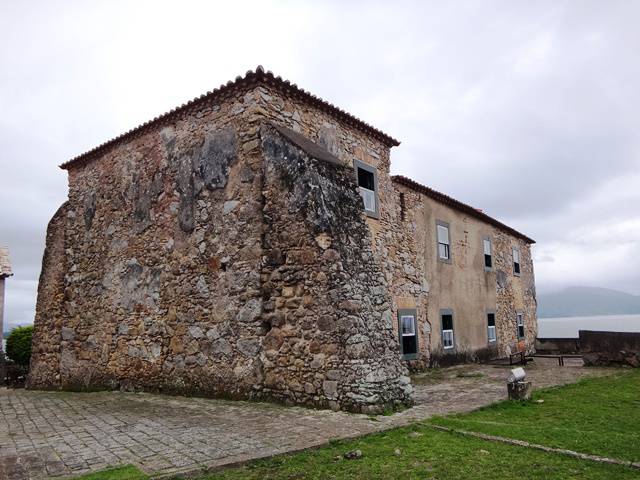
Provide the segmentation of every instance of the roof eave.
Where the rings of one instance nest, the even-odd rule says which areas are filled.
[[[130,140],[163,123],[172,121],[175,117],[206,102],[219,99],[242,88],[252,87],[259,84],[263,84],[275,87],[287,95],[299,98],[311,104],[315,107],[325,111],[347,124],[378,139],[388,147],[399,146],[399,141],[352,115],[330,103],[300,88],[295,84],[276,76],[270,71],[265,71],[262,66],[258,66],[255,71],[247,71],[244,77],[239,76],[235,79],[186,103],[152,119],[102,144],[59,165],[60,169],[67,170],[74,166],[82,164],[104,153],[113,147],[126,140]]]
[[[473,207],[419,183],[407,177],[400,175],[394,175],[392,180],[416,191],[422,193],[443,204],[462,212],[470,215],[478,219],[494,226],[514,236],[523,240],[529,244],[536,244],[535,240],[523,234],[494,218],[478,210]]]

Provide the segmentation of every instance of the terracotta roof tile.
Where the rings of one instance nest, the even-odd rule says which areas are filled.
[[[295,84],[276,76],[270,71],[265,71],[262,66],[258,66],[255,71],[248,71],[244,77],[239,76],[233,81],[219,87],[136,127],[60,165],[62,169],[81,164],[104,153],[114,146],[140,136],[148,130],[164,123],[172,121],[176,116],[197,107],[206,102],[214,101],[239,89],[261,84],[275,88],[287,96],[296,98],[332,115],[339,120],[357,129],[374,137],[390,147],[400,145],[399,141],[328,102],[300,88]]]
[[[406,177],[400,175],[392,176],[393,181],[408,187],[454,209],[492,225],[516,237],[520,238],[530,244],[535,244],[534,240],[484,213],[483,211],[466,204],[444,194],[412,180]]]

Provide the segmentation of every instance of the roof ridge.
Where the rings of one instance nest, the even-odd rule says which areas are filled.
[[[392,175],[392,180],[415,190],[428,196],[433,199],[458,210],[468,214],[480,220],[484,221],[513,235],[524,240],[528,243],[532,244],[536,243],[534,240],[474,207],[445,194],[417,182],[403,175]]]
[[[342,121],[382,141],[388,146],[398,146],[400,142],[387,134],[321,98],[316,96],[279,76],[275,76],[271,71],[267,71],[259,64],[254,71],[248,70],[243,77],[239,76],[216,88],[135,127],[61,164],[59,168],[66,169],[72,166],[83,163],[117,145],[122,141],[132,139],[144,133],[150,128],[169,120],[193,107],[201,104],[206,101],[219,98],[240,88],[260,83],[264,83],[277,88],[282,92],[290,96],[297,97],[337,117]]]

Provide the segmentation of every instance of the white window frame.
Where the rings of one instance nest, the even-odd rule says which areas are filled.
[[[517,247],[513,247],[512,250],[513,270],[513,274],[516,276],[520,276],[522,271],[521,260],[520,251]],[[517,272],[516,269],[516,263],[518,266]],[[516,262],[516,258],[517,256],[517,260]]]
[[[358,187],[360,195],[363,200],[363,207],[367,216],[374,218],[379,218],[379,209],[380,207],[378,193],[378,182],[377,169],[374,167],[361,161],[354,159],[353,163],[355,172],[356,184]],[[372,174],[374,183],[374,190],[373,190],[360,186],[358,172],[359,169],[363,170]],[[373,205],[370,204],[373,200]]]
[[[441,341],[443,350],[451,350],[455,348],[454,321],[454,315],[453,310],[449,309],[440,309]],[[442,317],[446,315],[451,316],[451,329],[442,329]]]
[[[455,345],[454,340],[454,332],[451,328],[446,330],[442,330],[442,345],[444,350],[446,350],[453,349]]]
[[[403,360],[414,360],[419,358],[419,346],[417,318],[417,309],[399,309],[397,313],[398,319],[398,325],[400,348]],[[405,352],[403,338],[407,337],[415,337],[415,352]],[[410,333],[404,333],[404,318],[410,318],[413,331]]]
[[[491,309],[487,309],[485,317],[487,328],[487,335],[488,343],[492,344],[496,342],[497,340],[496,318],[496,314],[495,310]],[[489,315],[493,315],[494,325],[489,325]]]
[[[487,326],[488,342],[491,343],[495,343],[497,340],[496,330],[496,326],[494,325],[492,326]]]
[[[451,231],[449,223],[438,220],[436,222],[436,235],[437,257],[439,261],[446,263],[451,263],[452,254],[451,249]],[[447,236],[446,241],[441,241],[440,234],[440,228],[446,229]],[[440,247],[442,245],[445,247],[446,257],[441,256]]]
[[[491,271],[493,270],[493,266],[492,243],[491,239],[488,235],[483,238],[483,255],[482,259],[485,271]],[[489,266],[486,265],[486,261],[485,256],[487,255],[490,257],[490,261],[491,265]],[[486,250],[487,244],[488,246],[489,253],[487,254]]]
[[[416,327],[415,323],[416,323],[414,315],[401,315],[401,322],[402,330],[401,335],[404,336],[416,336]],[[404,330],[404,323],[405,319],[410,319],[412,328],[412,331],[409,333],[405,333]]]
[[[359,187],[361,197],[363,198],[364,208],[366,212],[372,213],[376,213],[376,208],[375,191],[368,189],[364,187]]]
[[[524,323],[524,314],[521,312],[516,312],[517,337],[519,340],[525,338],[526,334]],[[520,330],[522,327],[522,335],[520,335]]]

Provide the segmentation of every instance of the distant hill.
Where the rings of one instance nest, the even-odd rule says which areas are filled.
[[[585,287],[570,287],[558,292],[538,296],[538,318],[608,315],[640,314],[640,296],[633,295],[623,292],[605,288]]]

